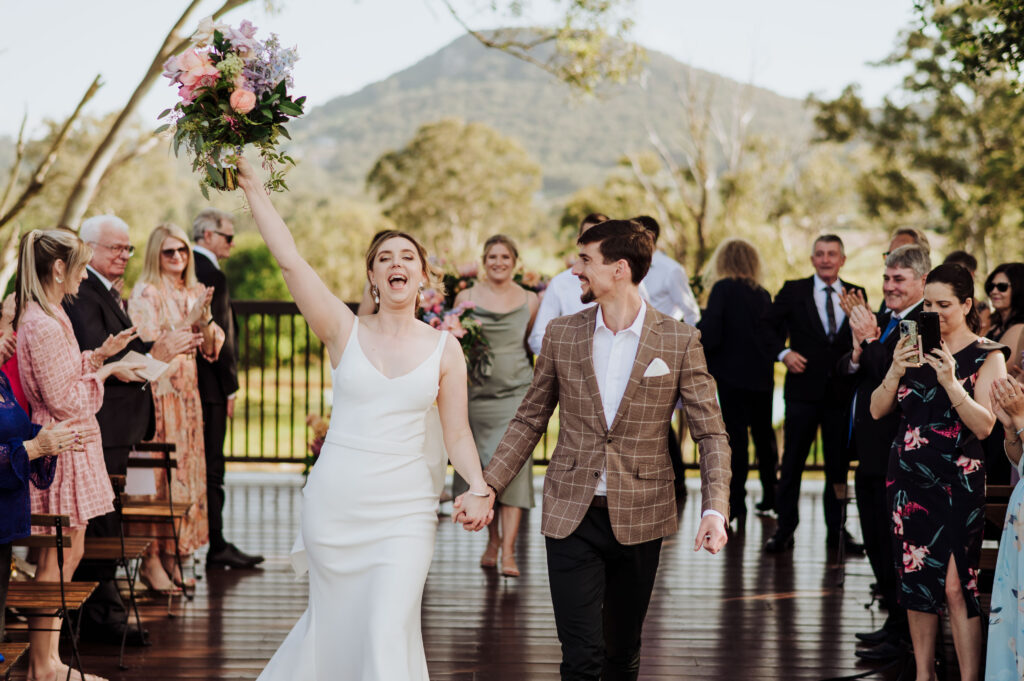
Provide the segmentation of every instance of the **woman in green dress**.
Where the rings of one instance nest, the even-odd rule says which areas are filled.
[[[483,253],[483,278],[458,294],[456,303],[472,302],[475,306],[472,313],[482,326],[484,336],[489,343],[492,360],[479,382],[469,381],[469,419],[483,467],[487,465],[531,383],[533,372],[526,344],[539,305],[538,296],[517,284],[513,278],[517,264],[518,252],[514,242],[506,236],[494,235],[485,242]],[[483,567],[500,567],[501,575],[517,578],[520,574],[515,558],[515,543],[523,509],[534,507],[532,466],[527,463],[495,503],[495,520],[488,526],[489,541],[479,563]],[[457,496],[468,489],[465,483],[456,473],[452,493]]]

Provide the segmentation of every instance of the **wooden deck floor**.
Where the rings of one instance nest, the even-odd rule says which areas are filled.
[[[845,588],[838,588],[839,568],[827,560],[819,484],[809,483],[801,505],[802,519],[795,550],[775,557],[762,554],[761,544],[774,528],[774,522],[750,516],[743,533],[735,535],[721,555],[695,554],[691,547],[699,513],[697,480],[691,480],[691,501],[681,509],[681,534],[667,540],[645,630],[641,680],[708,679],[823,679],[872,670],[855,659],[854,632],[877,629],[883,618],[876,609],[865,609],[871,572],[864,557],[847,559]],[[84,644],[85,671],[113,679],[254,679],[307,605],[307,582],[295,578],[286,558],[296,531],[300,502],[299,481],[244,474],[229,477],[228,537],[242,548],[267,555],[265,569],[249,572],[216,571],[202,578],[193,603],[174,602],[175,618],[166,617],[165,602],[147,600],[142,612],[155,645],[127,652],[128,672],[117,669],[116,648]],[[469,534],[441,519],[435,557],[426,586],[423,611],[424,638],[432,681],[557,680],[560,655],[549,598],[538,508],[525,518],[518,555],[523,577],[508,581],[476,566],[486,534]],[[870,678],[895,679],[896,673],[884,673]],[[13,678],[24,678],[23,664]]]

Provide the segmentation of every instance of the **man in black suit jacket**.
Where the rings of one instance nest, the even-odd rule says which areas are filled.
[[[883,380],[889,368],[899,336],[899,321],[917,319],[922,307],[925,279],[931,267],[929,252],[917,244],[895,248],[886,258],[883,282],[884,310],[876,314],[861,305],[849,310],[853,348],[840,359],[839,372],[854,377],[857,384],[849,427],[849,446],[859,460],[855,475],[855,490],[864,544],[888,617],[881,630],[856,636],[869,643],[880,644],[875,649],[858,651],[857,655],[869,659],[884,659],[903,653],[899,643],[909,641],[906,612],[898,603],[899,584],[892,551],[889,507],[886,500],[886,479],[890,448],[899,426],[900,416],[897,410],[878,420],[872,419],[869,409],[872,393]]]
[[[197,373],[203,413],[210,547],[207,557],[207,567],[253,568],[264,560],[262,556],[246,554],[224,539],[223,523],[225,460],[223,449],[228,420],[233,417],[235,394],[239,387],[237,375],[237,325],[232,310],[226,277],[219,267],[218,260],[229,258],[234,234],[233,220],[231,214],[210,207],[198,213],[193,223],[194,254],[197,279],[214,290],[211,306],[214,321],[225,331],[226,339],[217,360],[211,363],[201,356],[197,356]]]
[[[81,226],[79,236],[94,249],[88,269],[88,278],[82,282],[76,299],[63,303],[81,350],[97,349],[107,338],[133,326],[124,308],[120,292],[121,282],[128,260],[134,251],[129,238],[128,225],[114,215],[89,218]],[[108,474],[125,475],[129,453],[133,446],[152,435],[154,427],[154,404],[147,384],[127,383],[111,376],[104,384],[104,401],[96,417],[100,427],[104,456]],[[100,585],[83,608],[82,636],[120,643],[127,616],[114,579],[117,564],[109,561],[83,561],[73,577],[80,581],[98,581]],[[109,361],[119,360],[130,350],[149,354],[162,361],[169,361],[177,354],[196,347],[193,335],[188,329],[178,332],[167,332],[154,343],[146,343],[135,337],[122,352],[111,357]],[[107,537],[120,536],[116,511],[88,521],[86,536]],[[132,627],[127,640],[132,644],[144,644],[144,636]]]
[[[779,517],[776,533],[764,546],[768,552],[777,552],[792,547],[794,533],[799,522],[798,506],[801,481],[806,459],[820,426],[824,451],[825,479],[824,511],[830,545],[845,540],[846,535],[842,525],[842,508],[832,485],[845,482],[848,467],[843,446],[846,433],[846,413],[852,391],[852,383],[849,377],[837,375],[837,361],[852,345],[849,323],[839,304],[839,293],[856,289],[863,295],[863,288],[839,280],[839,271],[845,261],[843,243],[837,235],[822,235],[814,241],[811,258],[816,273],[805,279],[787,281],[776,297],[769,312],[768,321],[781,345],[789,338],[789,347],[781,350],[777,358],[787,366],[784,392],[785,404],[784,446],[776,504]]]

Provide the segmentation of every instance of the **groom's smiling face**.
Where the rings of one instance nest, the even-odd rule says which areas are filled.
[[[600,251],[600,242],[592,242],[580,246],[579,256],[572,268],[572,273],[579,278],[582,291],[581,300],[584,304],[596,301],[606,292],[612,288],[616,271],[621,263],[617,262],[607,263]]]

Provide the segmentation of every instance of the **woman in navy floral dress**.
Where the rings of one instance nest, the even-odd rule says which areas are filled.
[[[989,401],[992,382],[1006,377],[1005,347],[977,336],[978,318],[972,305],[973,283],[968,271],[958,265],[941,265],[930,272],[926,281],[924,311],[938,312],[943,345],[915,364],[917,349],[901,339],[886,377],[872,395],[871,412],[876,419],[898,407],[902,413],[902,423],[890,453],[887,487],[891,509],[894,548],[901,585],[900,604],[907,609],[919,681],[934,681],[934,649],[940,611],[948,611],[963,681],[978,679],[981,661],[981,632],[977,582],[984,518],[985,471],[980,440],[988,436],[996,419]]]

